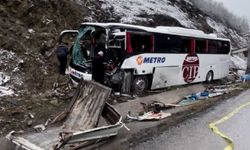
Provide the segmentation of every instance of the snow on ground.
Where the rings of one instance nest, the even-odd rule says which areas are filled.
[[[10,77],[6,75],[2,72],[0,72],[0,85],[2,85],[10,80]]]
[[[22,59],[18,58],[14,52],[2,49],[0,49],[0,69],[1,67],[0,74],[0,97],[9,95],[13,95],[14,93],[13,88],[14,90],[14,85],[20,85],[24,82],[20,81],[22,80],[20,71],[19,66],[23,61]]]
[[[207,18],[207,22],[209,26],[213,28],[216,32],[218,36],[218,37],[229,38],[235,42],[236,44],[237,42],[237,46],[243,48],[241,47],[246,47],[247,43],[247,40],[240,36],[237,32],[233,30],[228,28],[221,23],[217,23],[217,22],[210,18]],[[230,36],[232,37],[229,37]]]
[[[102,6],[103,9],[107,9],[113,7],[115,12],[116,13],[120,16],[122,16],[121,20],[119,20],[123,23],[132,23],[138,21],[147,21],[148,19],[147,17],[143,17],[144,14],[151,15],[156,14],[167,15],[174,18],[180,22],[183,26],[190,28],[196,28],[193,22],[189,20],[188,16],[189,15],[184,12],[177,6],[172,4],[169,0],[162,0],[160,1],[150,0],[106,0]]]
[[[10,76],[7,76],[5,73],[1,72],[0,73],[0,97],[14,94],[14,91],[11,89],[5,86],[2,86],[10,80]]]
[[[236,72],[238,76],[240,76],[244,75],[247,67],[247,61],[243,58],[237,55],[233,55],[232,57],[231,55],[231,63],[230,68],[235,69],[238,71]]]
[[[246,70],[247,66],[247,62],[243,59],[240,57],[236,55],[232,55],[234,56],[231,56],[232,66],[230,66],[238,69],[245,70]]]

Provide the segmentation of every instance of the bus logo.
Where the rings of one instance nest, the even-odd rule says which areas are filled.
[[[187,55],[183,63],[183,65],[182,69],[184,81],[187,83],[190,83],[195,80],[198,74],[199,66],[199,59],[197,55],[189,55],[191,54]]]
[[[143,58],[142,56],[139,56],[136,58],[136,62],[138,65],[142,65],[144,63],[150,63],[152,64],[155,63],[153,64],[158,63],[164,63],[166,59],[165,57],[145,57]]]
[[[143,57],[142,56],[138,56],[136,60],[137,64],[140,65],[143,63]]]

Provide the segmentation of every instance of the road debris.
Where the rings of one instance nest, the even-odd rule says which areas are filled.
[[[208,87],[205,91],[201,92],[193,93],[185,97],[176,103],[182,106],[192,104],[197,101],[202,100],[206,100],[206,99],[215,97],[223,95],[228,93],[234,90],[240,90],[244,89],[238,86],[242,84],[240,83],[233,83],[235,84],[230,84],[220,85]]]
[[[28,120],[27,123],[28,128],[29,127],[32,126],[33,122],[32,120]]]
[[[242,79],[243,83],[247,81],[250,81],[250,74],[246,74],[241,76],[241,81]]]
[[[147,104],[141,102],[140,104],[142,105],[145,112],[147,112],[152,111],[156,113],[161,111],[167,109],[180,106],[181,105],[173,104],[166,104],[159,101],[152,101],[151,103]]]
[[[169,113],[161,111],[160,112],[148,111],[150,112],[146,112],[142,115],[138,116],[132,116],[130,112],[128,112],[127,117],[128,119],[140,121],[147,121],[160,120],[171,116],[171,113]]]
[[[170,108],[176,107],[180,106],[176,104],[165,104],[161,102],[157,101],[153,101],[148,104],[142,103],[141,104],[143,107],[144,111],[142,115],[136,115],[138,116],[133,115],[132,116],[130,111],[129,111],[126,117],[127,117],[127,119],[139,121],[147,121],[160,120],[168,117],[171,116],[171,113],[164,112],[163,110]]]
[[[182,106],[191,104],[199,100],[204,100],[209,98],[209,94],[210,94],[209,92],[205,90],[206,91],[201,92],[193,93],[190,95],[186,96],[178,102],[176,103]]]
[[[111,93],[111,89],[99,84],[92,81],[81,81],[78,85],[76,92],[69,106],[65,111],[61,113],[52,121],[47,120],[44,126],[43,124],[34,126],[34,129],[41,132],[35,133],[29,133],[18,135],[14,131],[10,133],[5,137],[17,145],[27,150],[48,149],[70,149],[78,147],[84,143],[89,142],[98,141],[105,138],[117,135],[120,128],[125,127],[124,123],[121,122],[122,118],[120,114],[110,105],[106,101]],[[97,127],[99,120],[101,116],[106,120],[107,125]],[[46,128],[46,123],[48,125]]]
[[[28,114],[29,118],[34,119],[34,115],[31,113]]]
[[[46,129],[45,125],[41,124],[34,126],[33,128],[38,132],[44,131]]]

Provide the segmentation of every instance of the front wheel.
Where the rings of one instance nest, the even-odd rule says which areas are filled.
[[[148,80],[146,76],[136,76],[133,81],[132,88],[134,93],[140,95],[144,93],[148,88]]]
[[[211,83],[213,80],[213,72],[211,71],[209,71],[206,76],[206,81],[207,83]]]

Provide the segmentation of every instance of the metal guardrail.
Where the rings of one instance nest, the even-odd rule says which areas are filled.
[[[246,48],[240,48],[242,49],[238,49],[232,50],[232,54],[235,54],[243,52],[249,50]]]

